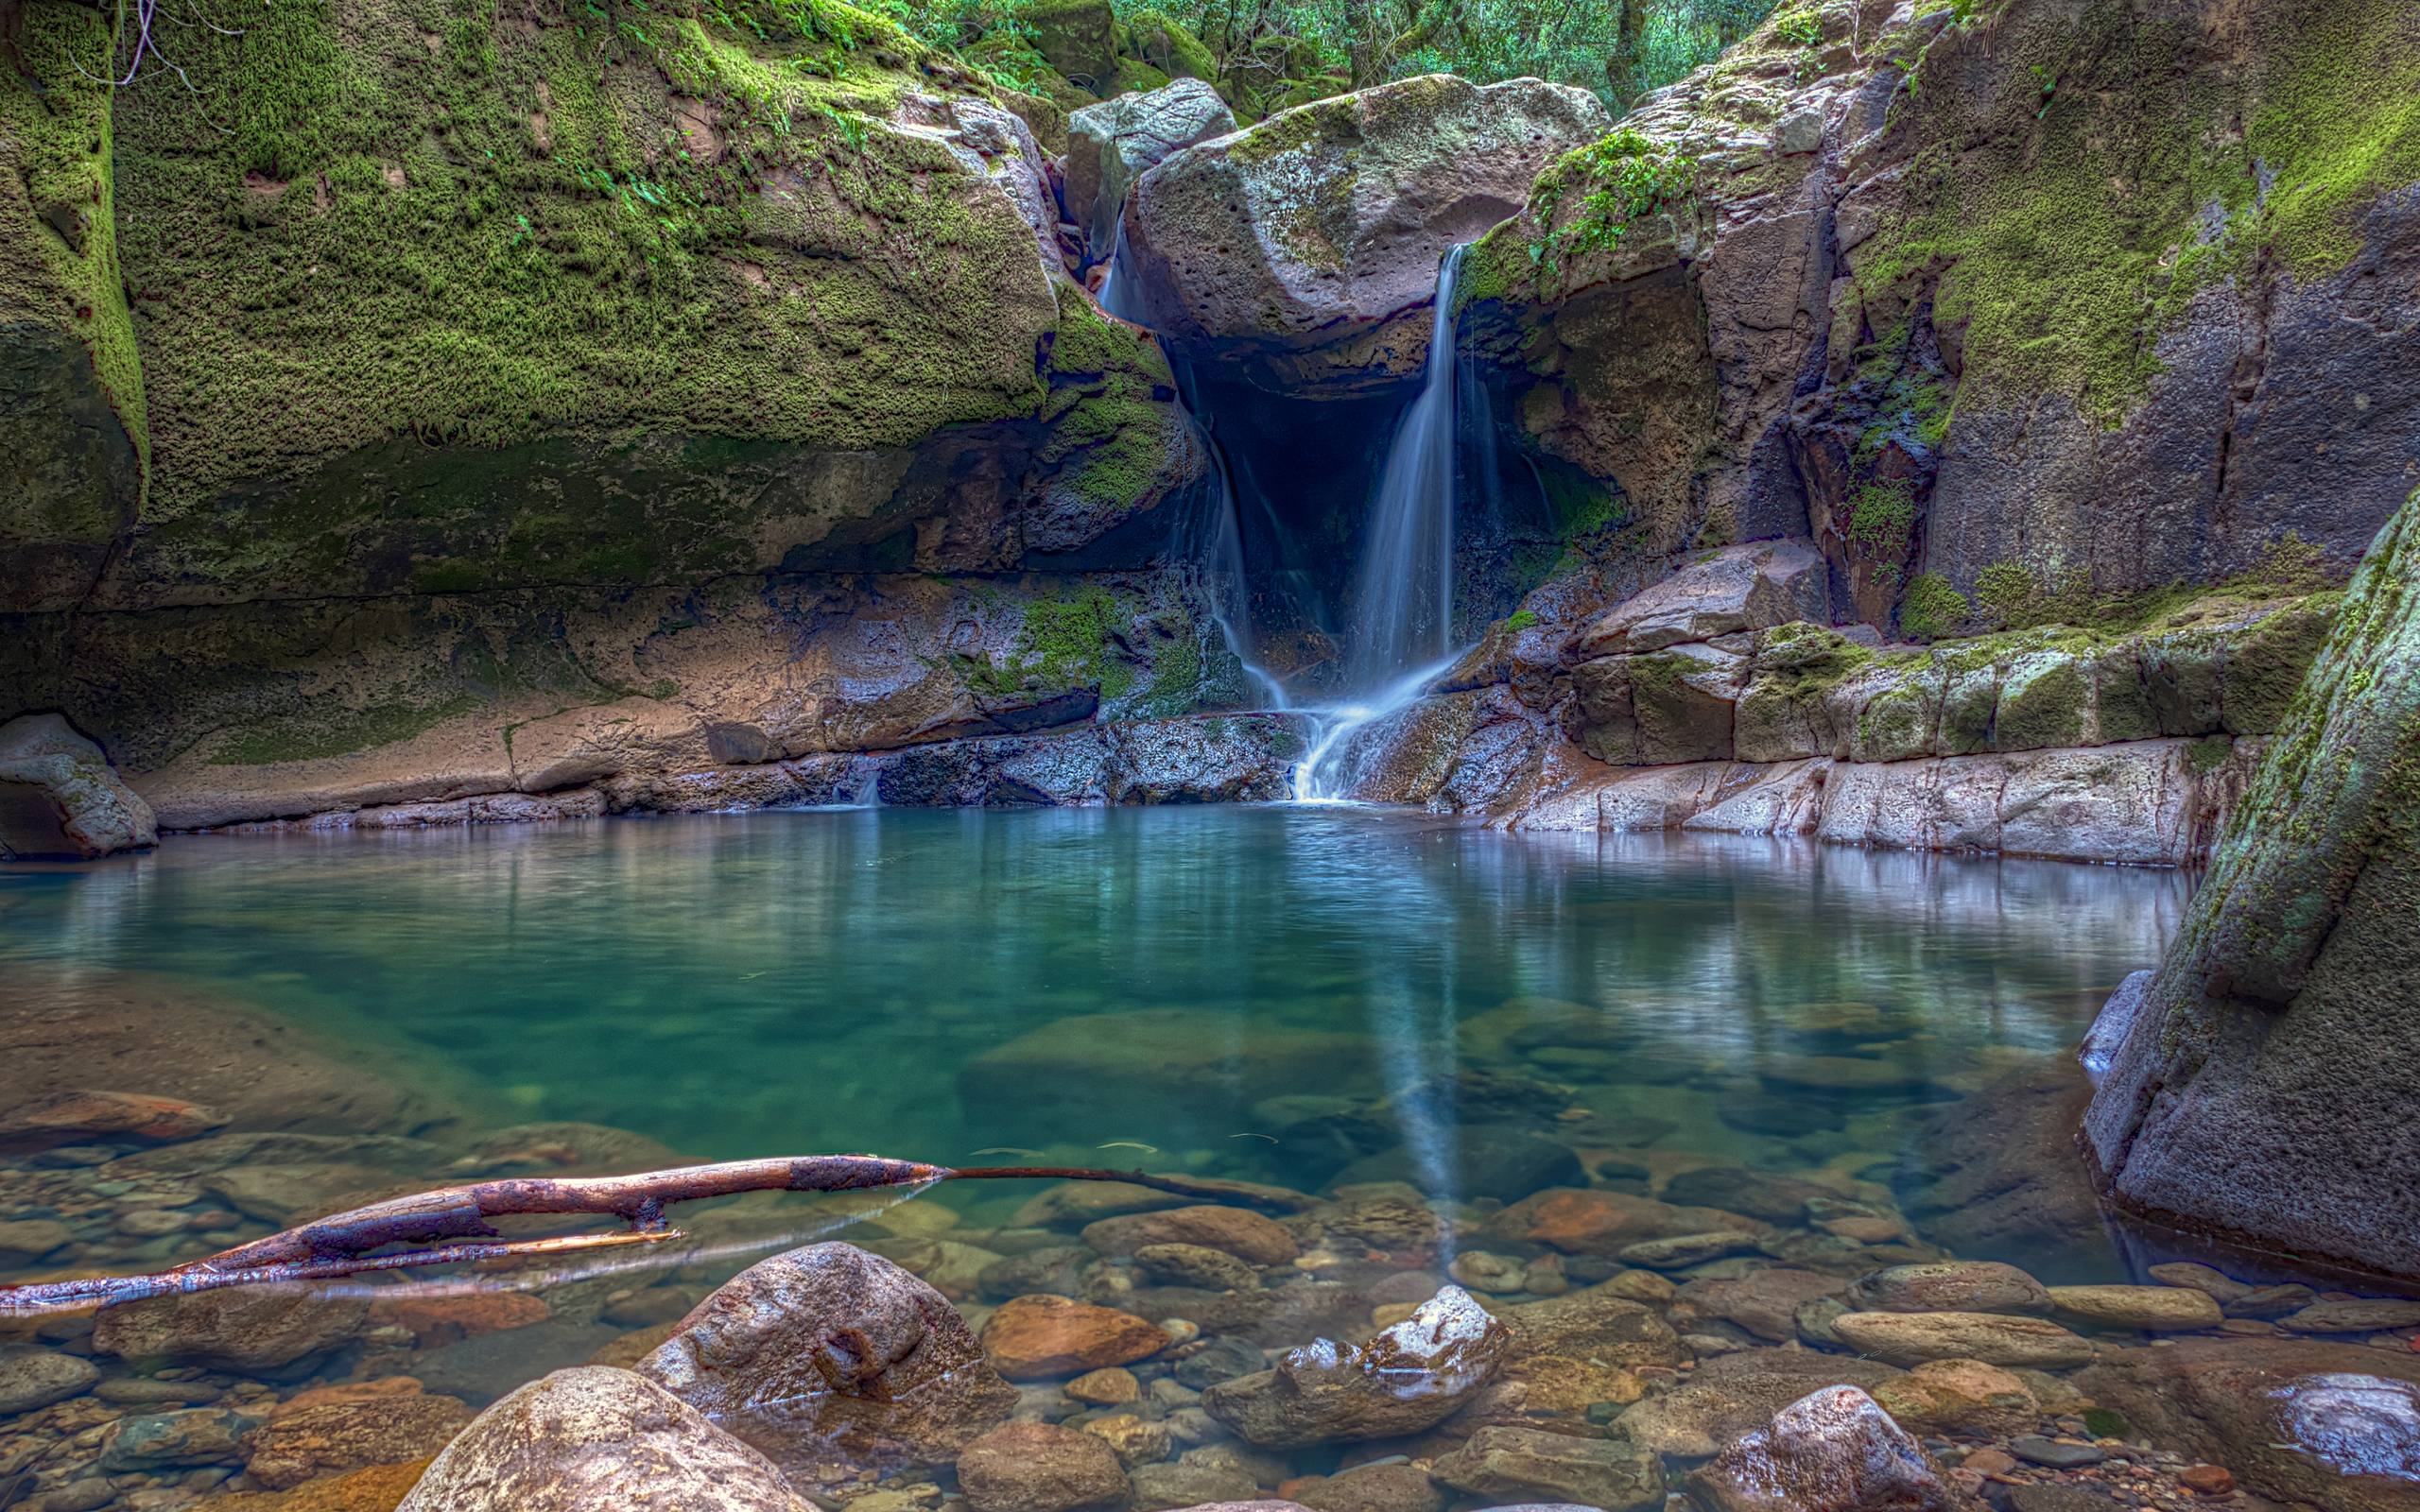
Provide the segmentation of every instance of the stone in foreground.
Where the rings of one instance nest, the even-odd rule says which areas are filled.
[[[1103,1512],[1127,1505],[1131,1495],[1127,1475],[1107,1442],[1093,1435],[1047,1423],[1017,1422],[1001,1427],[969,1444],[957,1462],[959,1482],[975,1512]]]
[[[1945,1512],[1957,1503],[1924,1449],[1865,1393],[1854,1386],[1834,1386],[1812,1394],[1780,1410],[1770,1425],[1737,1441],[1689,1478],[1691,1495],[1714,1512]]]
[[[1667,1493],[1659,1461],[1652,1452],[1625,1440],[1587,1438],[1527,1428],[1492,1426],[1481,1429],[1458,1450],[1435,1462],[1433,1474],[1449,1486],[1499,1504],[1525,1497],[1566,1499],[1563,1503],[1600,1508],[1605,1512],[1642,1512],[1664,1505]]]
[[[867,1467],[893,1468],[944,1464],[1012,1408],[1016,1392],[993,1370],[960,1316],[938,1292],[899,1266],[844,1244],[812,1245],[760,1262],[725,1283],[680,1321],[671,1336],[638,1366],[638,1373],[773,1458],[792,1479],[808,1482],[849,1476]]]
[[[1289,1352],[1276,1368],[1219,1383],[1206,1392],[1202,1404],[1212,1416],[1255,1445],[1281,1449],[1394,1436],[1423,1431],[1451,1415],[1492,1373],[1511,1347],[1511,1332],[1459,1287],[1447,1286],[1414,1313],[1361,1345],[1340,1346],[1324,1338]]]
[[[792,1492],[771,1462],[646,1378],[604,1366],[564,1369],[516,1390],[492,1405],[441,1452],[399,1507],[397,1512],[593,1512],[599,1507],[645,1507],[650,1512],[812,1512],[811,1505]]]

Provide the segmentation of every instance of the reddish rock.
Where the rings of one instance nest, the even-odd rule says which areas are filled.
[[[440,1452],[470,1424],[474,1418],[467,1404],[452,1397],[425,1395],[414,1389],[356,1391],[347,1396],[334,1391],[298,1408],[290,1402],[244,1437],[245,1473],[268,1489],[286,1489],[326,1474],[425,1458]]]
[[[985,1435],[967,1446],[956,1461],[959,1483],[975,1512],[1080,1512],[1124,1507],[1131,1498],[1131,1486],[1115,1452],[1103,1439],[1085,1433],[1046,1423],[1011,1423]]]
[[[161,1144],[197,1137],[225,1125],[226,1117],[213,1109],[176,1098],[104,1091],[69,1091],[37,1098],[0,1113],[0,1153],[26,1154],[68,1144],[112,1139]]]
[[[208,1500],[209,1512],[392,1512],[424,1474],[431,1461],[423,1460],[373,1467],[313,1480],[288,1491],[243,1493],[218,1496]]]
[[[2179,1483],[2199,1495],[2221,1496],[2230,1494],[2235,1489],[2235,1476],[2224,1468],[2205,1463],[2186,1467],[2178,1475]]]
[[[1032,1380],[1077,1374],[1142,1360],[1168,1346],[1171,1338],[1157,1325],[1130,1314],[1046,1294],[1016,1297],[1001,1305],[986,1322],[980,1338],[983,1350],[994,1368],[1011,1380]]]
[[[517,1292],[481,1292],[458,1295],[417,1296],[373,1300],[368,1315],[372,1326],[394,1325],[410,1331],[424,1349],[543,1322],[551,1315],[547,1302],[533,1294]]]
[[[1967,1455],[1960,1467],[1983,1475],[2005,1475],[2016,1469],[2018,1463],[2014,1456],[1996,1448],[1986,1447]]]
[[[1104,1218],[1082,1228],[1083,1244],[1105,1256],[1127,1257],[1149,1246],[1189,1245],[1220,1251],[1260,1267],[1287,1264],[1298,1256],[1299,1248],[1290,1233],[1271,1220],[1243,1209],[1215,1206],[1197,1206]]]
[[[1568,1253],[1612,1257],[1627,1246],[1646,1240],[1730,1229],[1765,1230],[1760,1222],[1713,1209],[1679,1207],[1646,1197],[1598,1189],[1548,1189],[1505,1208],[1489,1225],[1489,1232],[1499,1240],[1545,1246]]]

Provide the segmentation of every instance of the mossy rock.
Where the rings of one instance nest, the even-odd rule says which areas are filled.
[[[1033,48],[1070,82],[1102,94],[1117,94],[1120,60],[1117,23],[1110,0],[1033,0],[1021,10],[1021,18],[1030,29]]]

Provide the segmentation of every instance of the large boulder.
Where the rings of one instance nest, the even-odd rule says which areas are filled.
[[[2153,976],[2129,979],[2095,1036],[2109,1059],[2083,1125],[2111,1195],[2123,1206],[2162,1218],[2395,1273],[2420,1275],[2420,1127],[2409,1116],[2409,1090],[2420,1076],[2420,1041],[2407,1031],[2420,948],[2420,493],[2378,533],[2346,596],[2337,624],[2237,813],[2182,931]]]
[[[990,1366],[965,1323],[939,1292],[898,1266],[846,1244],[812,1245],[760,1262],[715,1291],[677,1324],[671,1335],[637,1366],[640,1374],[768,1454],[801,1482],[845,1478],[869,1466],[903,1468],[950,1463],[967,1444],[1009,1415],[1017,1394]]]
[[[1109,257],[1114,249],[1119,214],[1129,186],[1143,173],[1183,147],[1236,130],[1235,115],[1213,85],[1199,78],[1181,78],[1150,93],[1131,93],[1071,113],[1064,179],[1066,213],[1086,232],[1088,257],[1096,262]]]
[[[1772,541],[1723,548],[1708,553],[1588,623],[1575,643],[1575,655],[1584,658],[1625,652],[1651,651],[1682,643],[1707,641],[1737,631],[1765,629],[1798,621],[1824,624],[1830,611],[1826,569],[1821,558],[1801,541]]]
[[[60,713],[28,714],[0,725],[0,858],[64,854],[95,857],[156,844],[157,825],[151,805],[120,780],[99,747],[77,732]]]
[[[1411,78],[1293,108],[1241,132],[1170,156],[1138,180],[1125,213],[1129,265],[1145,321],[1181,343],[1234,338],[1295,348],[1336,342],[1426,302],[1436,288],[1440,257],[1516,211],[1541,169],[1562,153],[1599,136],[1610,123],[1601,106],[1584,90],[1524,78],[1480,87],[1448,75]]]
[[[434,1460],[397,1512],[590,1512],[598,1507],[644,1505],[655,1512],[810,1512],[811,1504],[793,1492],[770,1461],[659,1386],[631,1372],[602,1366],[561,1370],[517,1389],[487,1409]]]
[[[1740,1438],[1689,1478],[1690,1492],[1711,1512],[1945,1512],[1960,1503],[1923,1448],[1867,1394],[1852,1385],[1824,1388],[1780,1410],[1766,1427]]]

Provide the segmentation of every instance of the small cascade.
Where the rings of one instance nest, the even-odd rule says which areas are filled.
[[[1368,545],[1360,567],[1350,625],[1345,702],[1325,712],[1309,753],[1294,772],[1294,795],[1302,801],[1340,801],[1352,789],[1348,745],[1356,731],[1409,704],[1456,656],[1451,641],[1458,380],[1460,376],[1453,296],[1466,245],[1448,250],[1441,265],[1423,387],[1395,433],[1374,500]]]

